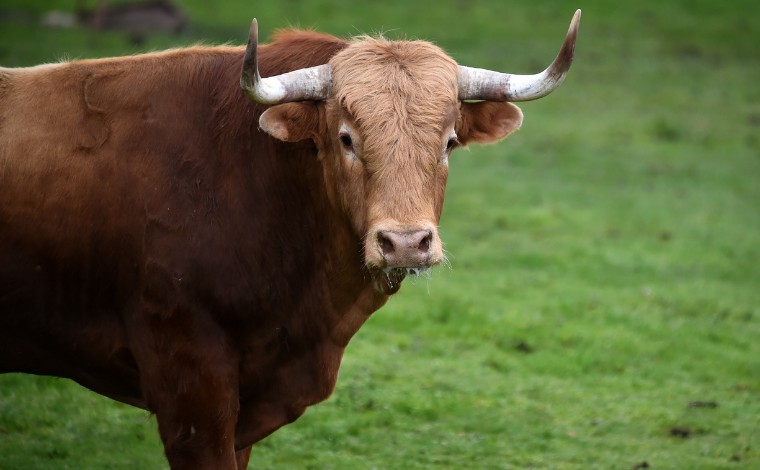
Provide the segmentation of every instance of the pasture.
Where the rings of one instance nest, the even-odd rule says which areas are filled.
[[[118,55],[198,43],[244,43],[252,16],[258,17],[263,39],[277,28],[295,25],[346,36],[383,31],[386,36],[428,39],[440,45],[462,64],[516,73],[537,73],[554,58],[575,8],[584,10],[575,62],[563,87],[543,100],[519,104],[526,115],[522,130],[498,145],[459,150],[451,158],[446,202],[440,230],[451,265],[405,283],[401,291],[368,321],[348,346],[334,396],[254,447],[250,468],[376,469],[480,468],[531,469],[760,469],[760,53],[760,4],[753,1],[670,0],[629,2],[428,0],[364,3],[339,0],[265,2],[178,0],[190,23],[180,35],[152,35],[136,44],[124,33],[40,27],[39,16],[48,9],[73,10],[74,1],[5,0],[0,8],[0,66],[23,66],[69,58]],[[154,419],[146,412],[103,398],[65,379],[9,374],[0,376],[0,469],[166,469]]]

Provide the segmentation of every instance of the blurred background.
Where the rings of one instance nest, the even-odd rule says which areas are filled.
[[[575,62],[564,85],[549,97],[520,105],[526,115],[522,130],[498,145],[460,150],[453,154],[441,231],[451,265],[419,279],[408,279],[400,293],[370,319],[348,347],[334,396],[254,447],[250,468],[351,468],[741,469],[760,468],[760,85],[760,2],[744,0],[534,1],[431,0],[368,2],[343,1],[175,0],[170,1],[4,0],[0,4],[0,66],[17,67],[46,62],[137,53],[196,44],[244,44],[251,18],[258,17],[263,39],[278,28],[303,27],[348,37],[365,33],[434,41],[462,64],[514,73],[538,73],[554,58],[576,7],[583,10]],[[0,376],[0,469],[167,469],[153,419],[145,412],[108,400],[63,379],[8,374]]]

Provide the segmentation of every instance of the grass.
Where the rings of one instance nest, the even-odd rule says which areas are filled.
[[[264,34],[293,23],[345,36],[373,31],[435,40],[462,63],[528,74],[540,69],[555,53],[574,8],[584,8],[576,62],[563,88],[546,99],[521,105],[527,117],[521,131],[502,144],[457,152],[450,160],[450,179],[441,230],[452,264],[427,279],[413,280],[364,326],[348,348],[334,396],[254,447],[251,468],[489,468],[580,469],[601,468],[712,469],[760,469],[760,109],[759,4],[750,1],[544,2],[421,1],[362,4],[344,1],[226,2],[221,7],[197,0],[181,1],[193,23],[181,37],[154,37],[138,48],[129,44],[123,35],[39,29],[32,23],[0,23],[0,64],[17,66],[69,57],[115,55],[194,42],[243,42],[250,17],[258,16]],[[12,374],[0,377],[0,468],[166,468],[153,419],[143,412],[93,394],[65,380]],[[32,16],[50,5],[68,9],[69,2],[8,1],[6,8],[25,9]]]

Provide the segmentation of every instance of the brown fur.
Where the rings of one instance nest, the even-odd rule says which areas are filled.
[[[456,107],[456,63],[435,46],[424,42],[391,42],[380,39],[362,38],[333,58],[335,100],[328,105],[328,113],[336,117],[338,106],[346,111],[363,137],[362,158],[366,173],[371,175],[364,188],[366,198],[354,198],[359,186],[356,175],[350,184],[353,190],[342,193],[350,199],[345,204],[358,220],[363,220],[362,229],[369,230],[372,226],[389,220],[398,225],[410,225],[427,222],[435,225],[440,215],[435,209],[441,207],[447,172],[446,166],[441,164],[440,157],[447,129],[442,129],[449,110]],[[356,208],[356,204],[364,204],[363,212]]]
[[[262,108],[249,102],[237,84],[244,49],[236,47],[192,48],[124,58],[79,61],[24,69],[0,69],[0,370],[66,376],[99,393],[155,412],[171,468],[246,468],[250,446],[331,394],[345,346],[367,317],[382,306],[399,284],[373,272],[369,234],[379,226],[436,226],[440,215],[447,170],[441,155],[454,124],[460,141],[495,140],[518,126],[513,105],[489,104],[487,118],[476,116],[482,108],[456,102],[455,62],[430,44],[363,38],[351,43],[312,32],[283,32],[259,53],[263,76],[330,62],[335,68],[335,97],[323,103],[294,103],[270,108],[261,121],[263,128],[282,141],[275,140],[257,129]],[[355,127],[357,160],[345,159],[337,133],[344,121]]]

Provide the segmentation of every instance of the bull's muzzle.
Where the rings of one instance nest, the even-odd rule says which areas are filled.
[[[366,240],[367,246],[367,264],[384,270],[400,268],[425,269],[441,262],[443,258],[441,245],[437,232],[434,228],[417,228],[405,230],[396,228],[392,229],[380,228],[371,233]]]
[[[408,267],[427,266],[432,255],[431,250],[433,235],[431,230],[418,230],[409,232],[383,231],[379,231],[377,235],[377,242],[388,266],[395,267]]]

